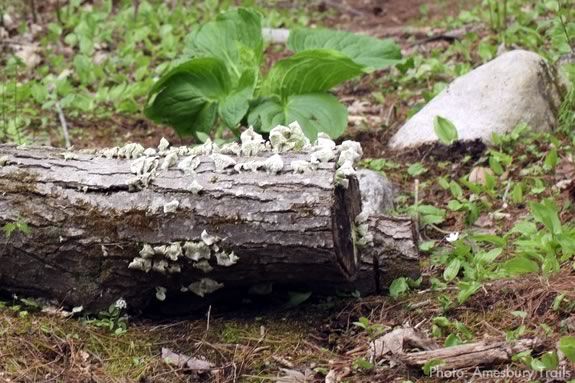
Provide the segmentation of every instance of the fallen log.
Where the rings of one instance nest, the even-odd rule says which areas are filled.
[[[410,218],[382,216],[362,217],[359,184],[342,160],[344,149],[315,147],[302,152],[273,153],[269,144],[247,140],[241,147],[235,144],[220,148],[210,143],[194,148],[170,148],[163,142],[157,150],[129,144],[121,148],[75,152],[52,148],[0,145],[0,226],[15,222],[26,222],[30,233],[14,232],[0,247],[0,289],[14,293],[51,298],[68,305],[83,305],[88,311],[105,307],[122,296],[132,308],[142,307],[173,292],[185,292],[202,297],[215,291],[271,283],[304,286],[317,290],[336,287],[358,288],[365,292],[374,292],[399,275],[418,275],[418,256]]]
[[[489,340],[447,347],[441,347],[433,340],[411,327],[405,327],[395,329],[371,342],[368,351],[368,358],[376,363],[386,359],[400,362],[408,367],[420,369],[431,362],[436,362],[433,371],[445,371],[463,369],[482,366],[492,366],[504,363],[510,362],[515,354],[539,347],[541,342],[537,339],[523,339],[515,341]],[[409,351],[417,348],[423,351]]]
[[[462,369],[480,366],[492,366],[510,362],[515,354],[531,349],[537,346],[537,340],[533,339],[524,339],[512,342],[500,341],[491,342],[485,341],[466,344],[433,350],[408,353],[399,355],[399,359],[409,366],[421,368],[426,364],[432,361],[437,361],[438,365],[433,368],[437,371],[440,370],[444,371]]]

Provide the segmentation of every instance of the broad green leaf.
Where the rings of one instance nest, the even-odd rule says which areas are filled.
[[[200,58],[190,60],[176,67],[161,78],[150,90],[147,103],[144,111],[147,117],[157,122],[164,123],[170,125],[181,135],[187,135],[195,133],[196,131],[209,132],[213,126],[217,116],[218,103],[226,98],[230,92],[230,79],[224,63],[220,59],[210,58]]]
[[[486,252],[478,252],[475,256],[475,261],[479,263],[489,264],[494,261],[501,254],[503,249],[501,248],[496,248]]]
[[[301,28],[290,31],[288,42],[288,48],[295,52],[299,52],[312,49],[324,48],[336,50],[344,54],[350,58],[355,62],[371,69],[380,69],[402,62],[400,47],[391,40],[387,39],[383,40],[369,36],[353,34],[349,32],[328,30],[329,29],[316,29]]]
[[[481,286],[482,285],[478,282],[474,281],[471,281],[467,282],[459,282],[458,286],[460,290],[458,294],[458,302],[461,304],[465,302],[470,297],[478,291]]]
[[[446,337],[444,344],[445,347],[450,347],[462,344],[463,343],[461,339],[457,335],[452,333]]]
[[[301,52],[287,58],[277,61],[270,70],[264,81],[262,93],[263,96],[278,95],[284,99],[292,95],[300,95],[326,91],[343,82],[363,73],[363,66],[354,62],[346,56],[334,50],[324,49],[315,49]]]
[[[260,131],[269,132],[271,129],[279,124],[286,125],[294,121],[297,121],[308,138],[314,140],[319,132],[323,132],[327,134],[332,138],[336,138],[342,134],[347,127],[347,110],[345,106],[338,101],[336,97],[325,93],[310,93],[312,94],[295,95],[287,97],[284,101],[274,98],[267,99],[254,108],[250,113],[248,117],[248,122]]]
[[[414,177],[416,177],[426,172],[428,170],[419,162],[418,162],[409,166],[407,170],[408,174]]]
[[[450,145],[458,139],[458,133],[456,128],[452,122],[440,116],[436,116],[434,119],[434,130],[437,136],[442,143],[446,145]]]
[[[242,76],[239,81],[239,83],[235,90],[219,105],[219,114],[228,127],[234,127],[239,124],[242,119],[247,113],[249,109],[249,102],[253,95],[257,79],[257,74],[248,70]]]
[[[559,362],[558,358],[557,353],[553,351],[549,351],[544,354],[540,357],[540,359],[544,366],[546,370],[553,370],[558,367]]]
[[[312,293],[312,292],[308,291],[304,292],[297,292],[289,291],[288,293],[289,297],[288,306],[293,307],[298,305],[306,301],[311,297]]]
[[[549,230],[554,234],[558,234],[561,232],[562,228],[558,213],[557,205],[550,199],[546,199],[540,203],[533,202],[529,204],[529,208],[535,220],[545,225],[545,227]]]
[[[524,256],[517,256],[510,259],[503,264],[503,269],[512,275],[535,272],[539,272],[539,267],[537,263],[530,259]]]
[[[389,288],[389,293],[391,297],[396,298],[410,290],[409,289],[409,287],[407,283],[406,278],[402,277],[399,278],[395,279],[391,284]]]
[[[186,37],[186,45],[185,54],[192,57],[217,57],[225,63],[233,78],[239,79],[246,69],[257,67],[261,63],[263,55],[263,38],[261,32],[261,17],[256,11],[243,8],[238,8],[221,14],[214,20],[201,26]]]
[[[461,262],[459,259],[455,258],[449,264],[445,269],[443,275],[444,280],[448,282],[454,279],[458,274],[460,270],[461,266]]]
[[[573,336],[565,336],[560,339],[559,344],[559,348],[562,353],[572,362],[575,362],[575,337]]]

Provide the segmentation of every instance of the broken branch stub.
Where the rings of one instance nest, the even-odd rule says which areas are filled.
[[[64,152],[53,148],[20,148],[8,145],[0,146],[0,226],[8,222],[25,221],[31,229],[30,233],[13,233],[0,250],[0,288],[17,293],[54,298],[71,305],[82,305],[88,309],[99,309],[123,296],[132,308],[143,306],[152,299],[163,300],[175,291],[203,297],[218,290],[273,282],[314,287],[348,284],[359,276],[361,258],[357,244],[355,219],[361,210],[358,183],[353,174],[353,164],[359,157],[361,150],[357,143],[345,142],[338,147],[324,135],[312,146],[296,124],[272,132],[268,143],[250,129],[242,134],[242,144],[227,144],[220,147],[210,142],[194,147],[172,147],[164,140],[154,149],[134,144],[97,151]]]

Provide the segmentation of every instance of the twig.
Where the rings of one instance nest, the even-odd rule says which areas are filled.
[[[415,216],[415,223],[414,221],[415,230],[418,236],[418,240],[422,241],[421,240],[421,236],[419,230],[419,212],[418,208],[419,202],[419,179],[414,180],[414,196]]]
[[[211,306],[210,304],[208,310],[207,314],[206,331],[207,334],[209,332],[210,322],[211,310]]]
[[[55,104],[59,118],[61,125],[65,143],[66,148],[70,148],[71,146],[68,129],[67,123],[62,109],[60,104],[57,100]]]

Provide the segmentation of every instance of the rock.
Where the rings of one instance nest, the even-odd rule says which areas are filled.
[[[393,209],[394,194],[392,185],[386,177],[374,171],[366,169],[360,169],[355,172],[359,181],[362,204],[362,212],[365,212],[369,215],[385,213],[387,211]]]
[[[480,139],[490,144],[493,132],[501,134],[511,131],[518,123],[525,122],[534,130],[542,131],[551,129],[556,123],[556,113],[560,104],[559,90],[552,70],[543,58],[532,52],[521,50],[515,50],[504,54],[455,80],[398,130],[389,143],[390,149],[399,149],[438,141],[433,126],[433,119],[438,115],[448,119],[457,127],[459,139],[466,140]]]

